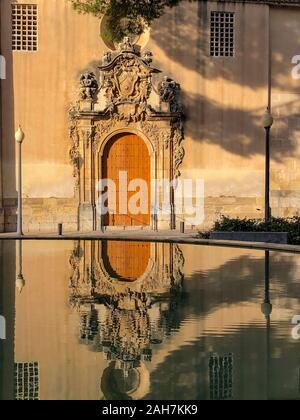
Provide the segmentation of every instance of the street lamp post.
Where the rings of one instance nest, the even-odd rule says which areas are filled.
[[[270,133],[274,120],[269,108],[267,108],[263,118],[263,122],[264,128],[266,132],[266,148],[265,157],[266,161],[265,166],[265,221],[266,223],[270,222],[271,217],[270,196]]]
[[[21,236],[23,235],[22,222],[22,144],[25,136],[23,131],[22,130],[21,126],[19,126],[19,127],[15,134],[15,139],[18,145],[18,206],[17,227],[17,233],[20,237]]]

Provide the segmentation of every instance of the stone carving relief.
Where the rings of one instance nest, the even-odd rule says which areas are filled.
[[[91,72],[86,72],[81,75],[80,80],[80,86],[81,84],[80,93],[80,99],[83,100],[94,100],[99,88],[99,87],[95,74]]]
[[[178,97],[180,90],[180,85],[177,83],[172,79],[166,76],[165,76],[163,80],[159,85],[158,92],[159,90],[160,99],[163,104],[167,104],[168,110],[168,112],[175,112],[173,113],[181,112],[181,105],[179,104]]]
[[[176,141],[179,145],[184,136],[183,129],[177,130],[178,123],[183,117],[182,108],[179,101],[180,85],[167,76],[155,87],[153,83],[153,75],[161,72],[152,67],[153,55],[151,51],[137,52],[127,36],[120,44],[119,52],[114,56],[111,51],[104,54],[100,68],[101,75],[99,84],[93,72],[84,72],[80,78],[79,102],[72,107],[71,120],[80,120],[81,116],[80,102],[91,101],[97,104],[97,96],[102,91],[102,97],[105,98],[105,103],[99,104],[102,110],[98,112],[99,122],[97,129],[98,135],[105,134],[114,127],[115,121],[124,122],[127,127],[131,124],[147,121],[147,134],[151,133],[151,123],[155,132],[157,124],[151,120],[168,118],[170,122],[170,131],[176,132]],[[158,103],[166,106],[165,113],[160,109],[155,109],[149,101],[150,94],[158,92]],[[178,164],[182,155],[178,153],[177,160]],[[97,143],[102,140],[97,136]],[[164,143],[168,146],[168,140]],[[172,134],[167,134],[170,138]]]
[[[69,112],[71,125],[70,124],[69,134],[71,141],[71,145],[69,153],[70,161],[73,167],[73,176],[75,180],[75,190],[77,191],[79,187],[80,166],[81,162],[81,158],[79,150],[79,137],[77,125],[76,114],[77,111],[76,106],[74,106],[70,108]]]

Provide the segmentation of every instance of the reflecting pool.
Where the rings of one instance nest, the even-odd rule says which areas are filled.
[[[295,254],[239,249],[155,243],[82,241],[1,241],[0,245],[1,257],[0,301],[1,330],[0,349],[0,399],[83,400],[145,399],[154,400],[300,399],[300,328],[292,324],[294,317],[300,314],[300,258]]]

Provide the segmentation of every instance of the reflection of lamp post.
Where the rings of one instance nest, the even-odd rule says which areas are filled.
[[[18,208],[17,229],[17,234],[21,236],[23,235],[22,226],[22,144],[25,136],[21,128],[21,126],[19,126],[19,127],[15,134],[15,139],[18,144]]]
[[[270,316],[272,312],[273,307],[270,301],[270,274],[270,261],[269,263],[270,257],[270,251],[265,251],[265,294],[264,301],[261,307],[262,311],[262,312],[265,316],[269,324],[270,322]]]
[[[22,240],[19,240],[18,243],[18,252],[19,266],[19,270],[16,281],[16,286],[19,291],[19,293],[21,293],[25,285],[25,281],[23,276],[22,263]]]
[[[269,394],[269,390],[270,368],[270,345],[271,323],[271,316],[273,308],[270,299],[270,253],[267,249],[265,252],[265,295],[263,304],[261,305],[261,309],[266,319],[266,345],[267,367],[267,397]]]
[[[265,166],[265,222],[267,223],[269,222],[271,218],[270,197],[270,131],[273,124],[274,120],[269,108],[267,108],[263,118],[263,125],[266,131],[266,150],[265,157],[266,161]]]

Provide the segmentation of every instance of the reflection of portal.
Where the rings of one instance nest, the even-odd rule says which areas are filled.
[[[80,330],[80,341],[89,346],[92,351],[103,352],[110,364],[103,375],[101,386],[106,399],[141,398],[148,393],[149,377],[146,363],[151,362],[153,347],[161,342],[180,326],[177,310],[182,294],[184,258],[180,248],[173,244],[149,244],[125,242],[119,243],[115,242],[107,243],[82,241],[77,243],[70,259],[72,269],[70,302],[79,312],[81,321]],[[128,257],[129,268],[125,266]],[[137,258],[140,253],[141,258]]]
[[[108,242],[103,244],[103,250],[102,255],[104,267],[111,277],[117,278],[122,281],[128,281],[133,282],[142,276],[146,271],[149,263],[150,255],[150,243],[130,242]]]

